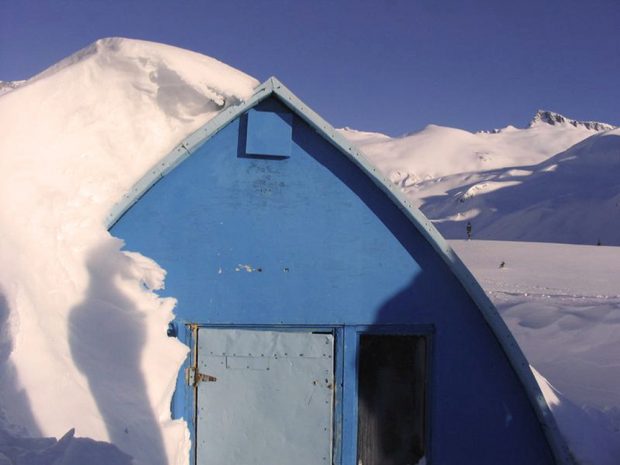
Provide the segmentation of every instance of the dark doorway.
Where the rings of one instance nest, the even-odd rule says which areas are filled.
[[[426,382],[428,374],[427,363],[427,337],[416,335],[361,334],[359,343],[358,390],[359,395],[358,408],[358,432],[357,461],[358,465],[415,465],[424,461],[426,450]]]

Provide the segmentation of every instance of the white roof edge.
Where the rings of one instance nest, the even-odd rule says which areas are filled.
[[[193,151],[212,137],[237,117],[269,96],[274,92],[271,78],[256,88],[253,95],[246,101],[239,104],[227,107],[193,133],[188,136],[156,164],[150,168],[146,174],[118,201],[113,205],[105,219],[105,225],[109,230],[122,216],[134,204],[161,178],[171,171],[190,155]]]
[[[557,426],[555,419],[532,372],[528,362],[515,339],[495,307],[474,277],[429,219],[406,198],[394,184],[381,174],[355,146],[341,135],[328,123],[295,95],[275,77],[271,77],[255,89],[254,94],[247,101],[225,109],[185,139],[139,180],[123,198],[113,206],[106,220],[106,225],[109,230],[132,205],[136,203],[153,185],[190,155],[197,148],[203,144],[236,118],[271,95],[277,95],[282,102],[304,120],[367,174],[400,208],[441,257],[458,279],[479,308],[484,318],[493,331],[524,387],[549,443],[557,465],[573,465],[574,461],[567,445]]]

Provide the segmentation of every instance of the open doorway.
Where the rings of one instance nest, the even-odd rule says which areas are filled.
[[[360,334],[358,358],[358,420],[357,465],[413,465],[425,463],[427,443],[427,387],[428,369],[427,364],[428,340],[427,336],[413,335]]]

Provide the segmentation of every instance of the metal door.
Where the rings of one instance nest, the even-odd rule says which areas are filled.
[[[280,331],[201,328],[198,332],[198,369],[204,382],[198,383],[196,427],[196,465],[331,465],[332,447],[333,374],[333,334]]]

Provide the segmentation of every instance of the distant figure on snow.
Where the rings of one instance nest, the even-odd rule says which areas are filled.
[[[467,238],[469,240],[471,239],[472,227],[472,226],[471,222],[468,221],[466,226]]]

